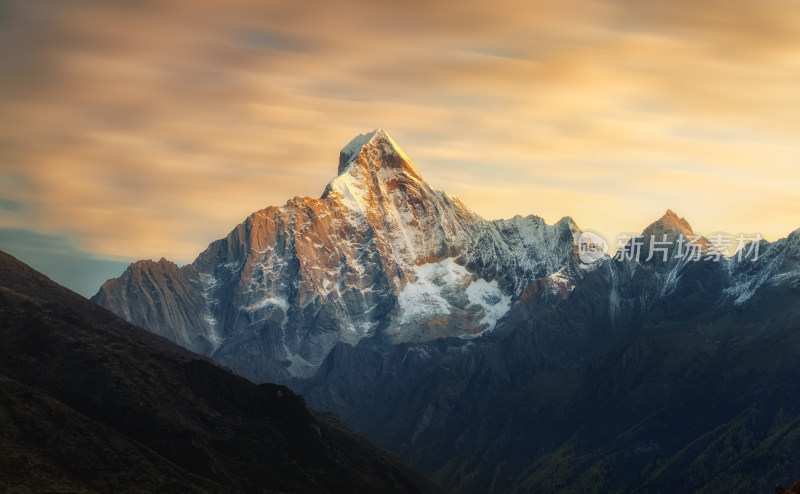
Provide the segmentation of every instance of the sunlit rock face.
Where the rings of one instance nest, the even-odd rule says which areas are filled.
[[[523,290],[534,281],[552,275],[572,263],[575,225],[568,217],[551,226],[535,216],[487,222],[449,194],[432,189],[422,178],[411,161],[385,131],[379,129],[356,138],[341,150],[337,173],[319,199],[296,197],[280,207],[271,207],[255,212],[223,238],[214,242],[191,264],[180,268],[167,261],[134,263],[120,278],[108,281],[92,299],[129,320],[197,352],[206,353],[255,379],[279,379],[312,373],[337,342],[355,345],[365,339],[379,346],[452,336],[471,338],[494,329]]]
[[[256,211],[223,238],[214,242],[189,265],[180,268],[167,260],[136,262],[121,277],[105,283],[93,300],[130,321],[200,353],[204,353],[256,380],[280,380],[313,375],[334,346],[341,343],[385,350],[399,344],[414,344],[451,337],[471,339],[492,333],[514,321],[540,319],[552,305],[571,299],[581,307],[566,319],[547,322],[533,352],[562,355],[609,346],[635,320],[658,318],[690,317],[717,307],[743,305],[759,291],[774,285],[791,286],[797,282],[796,234],[773,244],[762,243],[760,257],[697,262],[674,255],[676,239],[695,237],[704,260],[712,254],[710,241],[694,233],[688,222],[670,211],[643,230],[640,258],[616,260],[605,257],[590,265],[579,262],[574,239],[581,232],[568,216],[551,226],[535,215],[487,222],[454,197],[429,187],[408,157],[385,131],[378,129],[353,139],[340,153],[337,172],[318,199],[295,197],[284,205]],[[669,242],[666,261],[659,254],[648,260],[653,242]],[[555,345],[563,335],[586,335],[586,340]],[[588,323],[566,332],[561,329],[585,316]],[[586,328],[606,326],[608,334]]]

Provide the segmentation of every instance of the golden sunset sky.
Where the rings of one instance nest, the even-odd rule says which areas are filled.
[[[186,263],[254,211],[299,195],[318,197],[337,170],[338,151],[354,136],[381,126],[391,134],[434,188],[449,191],[487,219],[536,214],[551,222],[571,215],[580,226],[614,238],[620,232],[638,232],[670,208],[688,219],[697,232],[756,232],[773,241],[800,227],[800,9],[797,0],[647,0],[371,1],[298,2],[242,1],[0,0],[0,226],[5,246],[119,261],[163,257]]]

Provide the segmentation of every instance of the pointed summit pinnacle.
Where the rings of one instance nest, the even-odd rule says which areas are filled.
[[[409,193],[417,199],[431,195],[433,192],[421,177],[408,157],[383,129],[379,128],[371,132],[357,136],[341,150],[337,176],[329,182],[321,198],[325,199],[336,193],[348,206],[362,214],[393,194],[405,198]]]
[[[685,236],[694,234],[693,230],[685,218],[680,217],[669,208],[663,216],[648,226],[642,233],[647,238],[653,235],[660,239],[663,234],[667,234],[671,238],[676,237],[681,234]]]
[[[682,233],[694,234],[692,228],[686,219],[678,216],[675,212],[670,209],[667,209],[666,213],[658,220],[663,224],[665,228],[675,231],[679,231]]]
[[[381,162],[391,168],[403,168],[420,178],[418,173],[407,156],[385,130],[378,128],[371,132],[357,136],[341,150],[337,175],[342,175],[359,156],[364,152],[365,157],[368,161]]]
[[[358,154],[362,148],[374,138],[379,133],[385,135],[385,131],[383,129],[379,128],[367,133],[359,135],[352,139],[340,152],[338,174],[341,175],[342,173]]]

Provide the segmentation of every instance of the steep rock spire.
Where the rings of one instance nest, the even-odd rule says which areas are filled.
[[[341,150],[337,176],[349,171],[354,163],[362,167],[366,167],[377,172],[384,168],[407,174],[418,180],[423,180],[409,158],[385,130],[379,128],[368,133],[357,136]]]

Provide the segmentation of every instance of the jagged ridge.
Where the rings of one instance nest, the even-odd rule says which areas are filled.
[[[575,223],[567,217],[551,227],[535,216],[504,221],[485,221],[454,197],[429,187],[407,156],[384,130],[379,129],[356,138],[340,152],[338,171],[319,199],[295,198],[283,206],[256,211],[226,237],[211,244],[192,264],[182,267],[144,261],[132,265],[122,277],[105,283],[93,300],[128,319],[200,353],[207,353],[256,379],[280,379],[288,375],[306,375],[314,370],[338,341],[355,344],[367,337],[379,345],[449,336],[471,337],[492,329],[526,285],[563,268],[572,258]]]

